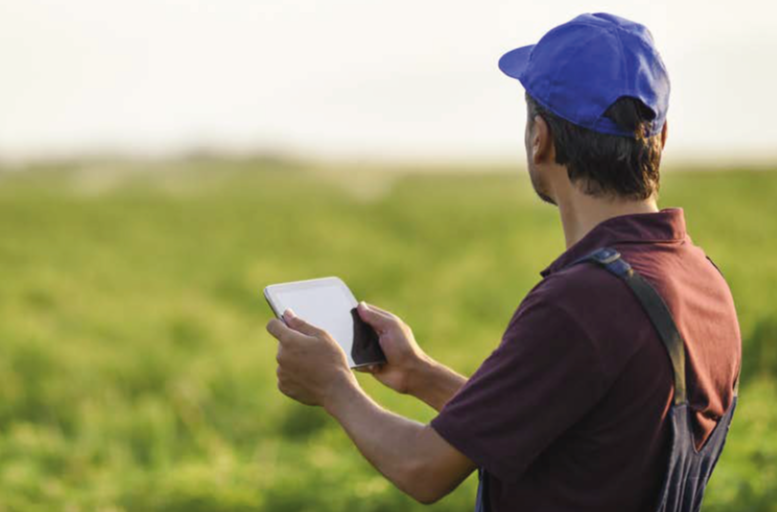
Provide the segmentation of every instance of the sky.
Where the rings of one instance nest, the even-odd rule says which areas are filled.
[[[166,155],[202,149],[248,152],[262,151],[292,153],[307,158],[418,160],[522,160],[525,106],[521,84],[499,73],[496,61],[507,50],[538,41],[546,31],[584,12],[611,12],[648,25],[672,78],[667,157],[705,161],[766,159],[777,155],[777,102],[770,99],[777,80],[777,5],[763,0],[642,0],[593,1],[551,0],[217,0],[0,0],[0,159],[20,159],[111,152],[147,155]]]

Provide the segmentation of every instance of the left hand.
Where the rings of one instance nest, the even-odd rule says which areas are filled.
[[[345,354],[342,349],[329,333],[309,324],[295,315],[291,310],[286,310],[283,315],[285,323],[278,319],[272,319],[267,325],[267,331],[278,340],[277,367],[278,389],[285,395],[304,404],[314,406],[323,406],[345,387],[356,384],[356,380],[348,365]]]

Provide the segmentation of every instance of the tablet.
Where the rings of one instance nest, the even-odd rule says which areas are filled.
[[[380,347],[377,335],[372,327],[361,319],[356,308],[357,302],[351,291],[342,280],[335,276],[316,279],[269,285],[264,290],[265,297],[275,315],[282,320],[282,314],[287,309],[292,309],[296,315],[310,324],[325,330],[333,337],[344,350],[351,368],[386,362],[385,357]]]

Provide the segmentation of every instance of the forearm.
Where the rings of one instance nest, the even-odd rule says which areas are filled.
[[[413,370],[407,393],[421,400],[439,412],[443,407],[458,391],[467,381],[467,378],[451,369],[431,359],[427,359],[420,363],[417,368]]]
[[[339,422],[362,454],[376,469],[401,490],[421,502],[428,503],[435,501],[455,488],[466,475],[452,482],[433,468],[435,452],[434,438],[438,436],[429,426],[407,419],[382,408],[361,390],[357,384],[348,383],[325,407],[328,413]]]

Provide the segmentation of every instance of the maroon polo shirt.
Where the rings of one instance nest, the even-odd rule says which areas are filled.
[[[697,444],[703,442],[732,401],[734,382],[740,367],[741,339],[733,299],[722,275],[687,235],[682,209],[666,209],[661,212],[620,216],[604,220],[542,272],[543,278],[524,299],[509,322],[500,344],[430,424],[440,435],[488,473],[490,504],[494,512],[521,511],[654,511],[669,450],[669,426],[666,420],[673,393],[673,374],[667,351],[635,295],[622,280],[594,264],[567,265],[598,248],[612,247],[661,293],[686,343],[689,403],[694,412]]]

